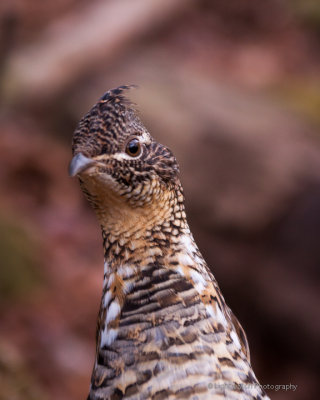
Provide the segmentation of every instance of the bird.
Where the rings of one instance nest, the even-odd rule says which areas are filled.
[[[130,99],[127,92],[135,86],[125,85],[107,91],[80,121],[73,135],[72,145],[73,157],[69,166],[69,174],[79,178],[81,188],[97,216],[102,232],[104,256],[104,270],[102,295],[96,333],[96,353],[87,400],[118,399],[142,400],[179,399],[268,399],[251,366],[249,349],[245,331],[227,304],[212,273],[196,245],[187,221],[183,190],[179,177],[179,166],[171,150],[154,139],[141,121],[136,105]]]

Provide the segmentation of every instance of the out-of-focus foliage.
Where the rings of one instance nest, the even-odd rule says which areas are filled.
[[[320,34],[320,6],[319,1],[315,0],[294,0],[288,3],[289,7],[291,7],[293,11],[298,18],[300,20],[308,27],[306,28],[314,29],[316,33]]]
[[[7,306],[18,298],[20,300],[36,287],[41,284],[41,271],[38,264],[37,257],[38,250],[36,245],[22,228],[18,221],[14,222],[4,217],[0,218],[0,252],[3,263],[0,272],[0,301],[2,306]]]
[[[0,383],[1,389],[0,396],[0,400],[37,400],[41,399],[46,400],[46,396],[43,390],[40,389],[38,383],[34,379],[28,370],[28,366],[23,365],[23,361],[19,355],[18,355],[16,350],[4,343],[0,342]]]
[[[286,103],[294,110],[304,116],[312,123],[313,123],[319,127],[320,125],[320,82],[315,79],[310,81],[306,80],[307,81],[293,81],[285,82],[281,85],[276,88],[276,95]]]

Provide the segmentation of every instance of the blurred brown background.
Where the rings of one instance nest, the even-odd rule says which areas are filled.
[[[254,368],[261,384],[298,384],[297,391],[269,390],[270,397],[276,400],[317,398],[320,322],[319,314],[320,210],[320,4],[315,0],[224,1],[220,0],[77,0],[42,1],[32,0],[3,0],[0,5],[0,83],[1,87],[0,140],[0,400],[73,400],[86,398],[94,356],[94,332],[102,286],[103,256],[98,223],[80,191],[77,180],[68,178],[67,167],[71,157],[71,137],[78,120],[107,89],[123,84],[137,83],[141,88],[132,93],[146,125],[155,137],[173,150],[180,163],[190,224],[200,248],[212,269],[229,304],[247,331]]]

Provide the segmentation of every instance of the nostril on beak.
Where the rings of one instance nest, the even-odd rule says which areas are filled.
[[[91,166],[95,163],[95,161],[85,156],[81,153],[77,153],[72,159],[69,166],[69,176],[73,177],[74,176],[82,172],[86,169]]]

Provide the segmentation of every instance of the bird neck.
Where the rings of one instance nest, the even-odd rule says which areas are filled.
[[[154,262],[157,258],[165,256],[170,249],[174,248],[180,237],[190,233],[186,218],[182,189],[180,184],[162,192],[149,203],[138,207],[133,207],[129,204],[112,205],[112,209],[104,211],[103,218],[99,218],[101,224],[103,240],[105,261],[112,269],[116,270],[119,266],[127,264],[136,264],[148,262]]]
[[[215,281],[196,245],[187,223],[184,208],[182,191],[174,194],[166,193],[159,204],[154,203],[137,218],[132,213],[129,218],[110,221],[102,227],[104,242],[105,257],[103,290],[99,318],[97,338],[97,355],[96,364],[103,356],[103,349],[107,349],[115,342],[116,338],[121,338],[128,333],[126,329],[121,330],[122,325],[126,323],[123,319],[135,314],[141,316],[141,308],[146,306],[145,313],[149,312],[154,307],[174,307],[177,302],[185,303],[184,295],[189,296],[192,300],[190,304],[195,305],[200,301],[203,307],[209,315],[214,317],[217,324],[222,324],[226,330],[230,323],[229,317],[224,311],[224,300],[220,293]],[[179,319],[177,312],[172,310],[169,318]],[[180,312],[183,314],[185,306],[181,306]],[[179,290],[185,293],[180,295]]]
[[[182,191],[177,190],[173,193],[165,192],[157,205],[155,201],[147,207],[122,211],[126,216],[114,213],[102,224],[105,257],[103,290],[99,318],[97,342],[97,355],[102,347],[113,343],[118,334],[119,323],[124,307],[135,308],[139,309],[140,305],[138,300],[129,300],[130,296],[147,296],[147,302],[151,301],[148,297],[157,290],[161,291],[161,285],[172,280],[179,281],[184,288],[191,289],[194,284],[203,285],[204,279],[201,275],[200,271],[190,270],[191,265],[202,267],[205,263],[194,241],[186,220]],[[141,285],[145,285],[145,295],[141,290]]]
[[[99,317],[97,336],[97,364],[102,356],[102,349],[109,348],[119,335],[121,320],[131,313],[138,313],[143,305],[151,308],[155,296],[161,296],[157,299],[158,307],[174,305],[179,299],[179,294],[175,293],[178,288],[192,295],[192,304],[196,304],[200,295],[203,301],[211,301],[206,293],[200,294],[200,291],[207,291],[210,285],[207,267],[195,243],[185,218],[184,209],[180,208],[177,201],[166,219],[162,219],[159,223],[150,224],[145,220],[135,226],[135,231],[127,237],[123,234],[117,236],[110,232],[103,230],[105,256],[103,289]],[[155,216],[150,215],[150,220],[154,220]]]

